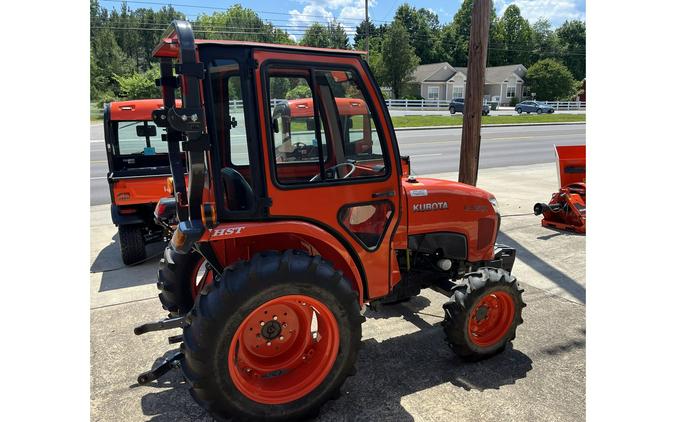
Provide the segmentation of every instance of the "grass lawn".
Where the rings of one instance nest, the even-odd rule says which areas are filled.
[[[547,114],[539,115],[533,114],[529,115],[525,114],[521,115],[501,116],[482,116],[482,124],[502,124],[525,123],[573,122],[583,122],[587,119],[585,114],[557,114]],[[392,121],[395,128],[410,127],[439,126],[462,126],[463,120],[461,113],[454,116],[396,116],[392,117]]]

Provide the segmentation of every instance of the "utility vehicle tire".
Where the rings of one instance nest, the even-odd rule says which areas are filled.
[[[520,114],[522,113],[522,109],[520,108],[516,108],[515,112],[516,111],[519,115]]]
[[[488,358],[503,351],[508,343],[514,340],[517,326],[522,323],[522,308],[526,306],[522,299],[522,292],[515,278],[502,269],[490,268],[479,268],[478,271],[466,275],[463,281],[455,287],[453,297],[444,305],[445,315],[443,325],[447,343],[458,356],[469,361],[476,361]]]
[[[189,325],[183,329],[184,342],[182,346],[185,357],[181,366],[193,398],[219,421],[228,418],[247,421],[300,419],[317,415],[322,404],[337,397],[346,378],[355,373],[355,364],[361,337],[361,321],[358,298],[349,281],[319,256],[310,256],[300,251],[289,250],[256,254],[250,261],[235,264],[203,289],[188,317]]]
[[[199,253],[192,251],[186,254],[181,254],[175,251],[170,246],[165,248],[164,255],[159,264],[157,286],[160,291],[159,298],[163,308],[169,312],[171,316],[183,316],[191,310],[194,304],[194,299],[203,285],[204,280],[210,279],[211,275],[203,274],[205,270],[204,259]]]
[[[451,106],[449,109],[450,113],[450,114],[454,115],[456,112],[455,108]]]
[[[143,235],[142,227],[138,225],[120,225],[118,228],[120,247],[122,259],[125,265],[131,265],[144,260],[146,257],[145,243]]]
[[[543,112],[543,110],[539,108],[539,109],[536,110],[537,114],[542,114]]]

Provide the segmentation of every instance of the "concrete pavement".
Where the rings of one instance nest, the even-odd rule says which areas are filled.
[[[479,185],[497,195],[503,216],[500,241],[516,246],[519,254],[513,271],[525,289],[524,325],[520,326],[513,348],[500,355],[481,363],[469,364],[460,361],[445,345],[439,323],[443,319],[442,304],[448,299],[428,289],[406,304],[390,306],[379,312],[367,311],[356,374],[345,383],[342,397],[325,405],[318,420],[325,421],[369,420],[420,421],[454,420],[461,421],[521,421],[525,420],[576,421],[585,418],[585,237],[552,231],[541,227],[539,217],[519,215],[531,212],[532,203],[547,200],[557,185],[555,165],[543,164],[480,170]],[[208,421],[212,420],[190,397],[186,386],[176,371],[150,386],[134,386],[136,375],[150,368],[155,360],[174,348],[166,343],[167,332],[133,336],[132,329],[136,324],[165,317],[157,298],[156,281],[157,257],[135,267],[124,267],[119,256],[114,227],[110,222],[108,206],[91,206],[91,419],[96,421],[139,420],[170,421]],[[456,172],[439,175],[456,181]],[[161,245],[157,245],[149,254],[161,252]]]

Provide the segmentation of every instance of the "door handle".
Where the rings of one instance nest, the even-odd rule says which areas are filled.
[[[374,193],[372,194],[372,198],[376,198],[391,197],[395,196],[395,192],[393,191],[388,191],[384,192],[380,192]]]

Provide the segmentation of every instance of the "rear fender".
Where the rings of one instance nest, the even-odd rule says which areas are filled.
[[[244,222],[220,224],[203,235],[199,242],[209,242],[223,267],[230,265],[239,260],[248,260],[256,253],[264,251],[294,249],[302,250],[311,255],[319,255],[330,262],[337,269],[343,272],[344,276],[351,282],[353,287],[359,293],[359,303],[363,304],[365,293],[364,287],[365,281],[357,262],[342,243],[335,237],[322,228],[306,222],[296,221],[280,221],[276,222]]]
[[[113,203],[111,206],[111,216],[113,223],[117,226],[124,225],[139,224],[143,224],[146,222],[138,212],[124,214],[120,213],[119,207]]]

